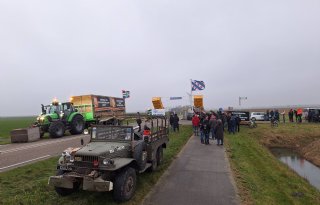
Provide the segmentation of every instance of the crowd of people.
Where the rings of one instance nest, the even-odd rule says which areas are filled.
[[[267,110],[266,115],[267,120],[271,120],[272,121],[276,120],[280,122],[280,116],[281,114],[283,123],[287,122],[286,121],[286,111],[284,110],[280,114],[278,110],[271,110],[269,113],[269,110]],[[302,121],[303,110],[300,108],[298,109],[290,109],[288,113],[289,121],[290,122],[294,122],[294,116],[295,118],[295,122],[301,123]]]
[[[217,145],[223,145],[224,133],[226,131],[228,131],[231,135],[231,133],[235,134],[235,133],[240,131],[240,122],[241,120],[239,116],[233,115],[231,113],[218,111],[217,113],[213,112],[207,113],[202,112],[202,113],[195,113],[192,119],[192,122],[194,134],[196,136],[200,136],[200,140],[202,144],[204,144],[208,145],[209,141],[210,135],[213,140],[217,140]]]

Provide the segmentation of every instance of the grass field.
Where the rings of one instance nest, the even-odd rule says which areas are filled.
[[[36,119],[36,117],[35,116],[32,116],[28,117],[6,117],[0,118],[0,144],[5,144],[10,143],[10,131],[14,129],[21,128],[25,128],[30,126]]]
[[[268,134],[273,135],[279,133],[283,135],[287,134],[289,136],[298,133],[302,136],[307,136],[315,131],[311,128],[315,126],[314,124],[306,124],[302,125],[292,124],[281,125],[277,128],[271,129],[269,124],[259,124],[257,129],[250,129],[243,126],[241,132],[234,135],[226,135],[226,141],[227,151],[240,195],[243,204],[320,204],[320,192],[313,187],[305,180],[299,176],[293,171],[279,161],[269,152],[268,148],[263,145],[262,141]],[[320,130],[318,127],[316,130]]]
[[[116,204],[112,198],[112,193],[101,193],[80,191],[67,197],[61,197],[56,194],[53,188],[47,185],[48,177],[55,174],[55,168],[58,158],[56,157],[48,160],[29,165],[6,172],[0,174],[0,204],[28,204],[32,205],[37,204],[54,204],[54,205],[58,204],[85,205],[90,204],[94,205],[107,204],[111,205]],[[179,133],[170,133],[170,139],[168,147],[164,151],[164,161],[157,171],[152,173],[145,173],[138,175],[137,184],[137,190],[132,200],[124,204],[132,204],[139,205],[141,202],[171,163],[183,146],[188,140],[192,134],[192,130],[191,126],[182,126]]]

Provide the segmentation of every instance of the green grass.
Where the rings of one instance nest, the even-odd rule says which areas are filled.
[[[103,204],[107,204],[111,205],[118,204],[113,201],[111,192],[103,193],[80,191],[66,197],[61,197],[57,195],[52,187],[47,185],[48,177],[55,174],[55,168],[58,158],[55,157],[50,159],[15,169],[4,173],[0,173],[0,204],[28,204],[32,205],[37,204],[69,204],[82,205],[92,204],[96,205]],[[148,193],[171,163],[183,146],[188,140],[192,134],[192,130],[191,126],[182,126],[179,133],[174,133],[170,134],[170,140],[167,149],[164,150],[164,161],[157,171],[152,173],[145,173],[138,175],[137,182],[137,189],[133,198],[128,202],[122,204],[140,204],[143,199]]]
[[[0,144],[5,144],[10,143],[10,131],[14,129],[21,128],[25,128],[30,126],[36,119],[36,117],[35,116],[31,117],[31,116],[29,117],[6,117],[0,118]]]
[[[263,134],[270,133],[303,133],[305,128],[309,134],[310,130],[306,129],[309,125],[298,126],[295,124],[282,125],[279,128],[271,129],[269,124],[264,125],[259,124],[257,129],[242,128],[241,132],[235,135],[226,135],[226,139],[227,151],[235,177],[242,201],[242,204],[320,204],[320,192],[313,187],[305,180],[296,174],[296,173],[276,159],[269,151],[269,150],[260,143]],[[296,197],[294,193],[303,193],[303,197]]]

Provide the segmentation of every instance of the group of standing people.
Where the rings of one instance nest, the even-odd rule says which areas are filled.
[[[266,113],[267,118],[268,120],[269,116],[271,121],[276,120],[279,122],[280,122],[280,116],[281,114],[283,123],[287,122],[286,121],[286,116],[285,118],[286,112],[284,109],[280,114],[278,110],[271,110],[270,113],[268,109]],[[290,109],[288,113],[289,121],[290,122],[294,122],[294,116],[295,118],[295,122],[301,123],[302,121],[303,110],[301,108],[297,109],[294,109],[296,110]]]
[[[229,132],[233,132],[233,133],[238,129],[240,129],[236,126],[238,125],[236,117],[223,113],[217,113],[213,112],[209,113],[195,113],[192,119],[192,123],[195,136],[199,136],[200,134],[200,140],[202,144],[206,144],[207,146],[209,143],[209,139],[211,133],[211,135],[213,140],[217,139],[217,145],[223,145],[224,135],[225,125],[229,126],[228,127]]]
[[[178,133],[179,131],[179,118],[177,114],[175,113],[176,114],[171,113],[170,116],[169,121],[171,128],[175,133],[177,129]]]

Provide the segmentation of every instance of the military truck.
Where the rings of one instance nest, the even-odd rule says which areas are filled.
[[[146,170],[155,171],[163,160],[163,149],[166,148],[169,140],[168,135],[168,123],[166,117],[153,117],[144,123],[144,129],[138,133],[138,127],[128,126],[100,125],[93,125],[90,132],[91,136],[90,141],[87,145],[81,148],[70,148],[62,153],[57,165],[57,175],[49,178],[49,185],[54,186],[57,193],[62,196],[68,195],[79,189],[90,191],[105,192],[112,191],[114,200],[121,202],[131,199],[134,194],[136,187],[136,174],[145,172]]]
[[[72,134],[78,134],[82,133],[84,129],[92,124],[119,124],[122,119],[124,119],[125,111],[125,102],[123,98],[110,97],[97,95],[84,95],[80,96],[74,96],[70,98],[70,102],[59,103],[55,98],[50,105],[42,106],[42,113],[37,117],[37,121],[33,125],[40,128],[40,136],[42,137],[44,133],[49,132],[51,137],[55,138],[62,137],[67,129]]]

